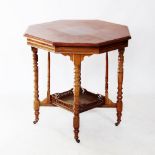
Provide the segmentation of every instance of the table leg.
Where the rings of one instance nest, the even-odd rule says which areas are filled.
[[[121,121],[122,111],[123,104],[122,100],[123,96],[122,93],[123,95],[122,88],[123,90],[122,84],[123,86],[123,70],[124,54],[124,49],[119,49],[118,54],[118,87],[117,100],[117,104],[116,102],[117,106],[117,122],[114,124],[117,126],[119,125]]]
[[[80,141],[78,136],[79,130],[79,120],[80,122],[79,113],[79,95],[80,91],[81,79],[81,56],[79,55],[75,55],[73,56],[74,66],[74,102],[73,109],[74,115],[73,122],[74,132],[74,136],[75,140],[79,143]]]
[[[109,68],[108,63],[108,52],[106,52],[106,64],[105,77],[105,103],[107,106],[108,102],[108,66]]]
[[[35,119],[33,123],[36,124],[38,122],[39,118],[39,108],[40,104],[39,97],[38,82],[38,56],[37,52],[38,54],[38,49],[33,47],[30,49],[32,49],[33,55],[33,61],[34,75],[34,105],[35,115]]]
[[[48,69],[47,82],[47,104],[50,104],[51,103],[50,94],[50,52],[48,52]]]

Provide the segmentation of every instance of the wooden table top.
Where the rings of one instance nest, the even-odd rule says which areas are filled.
[[[29,43],[33,44],[37,43],[42,46],[43,45],[47,46],[50,49],[51,46],[51,49],[57,47],[87,47],[92,48],[114,44],[116,44],[122,42],[127,42],[131,37],[127,26],[112,23],[99,20],[58,20],[51,22],[45,23],[29,26],[25,34],[25,35],[28,39]]]

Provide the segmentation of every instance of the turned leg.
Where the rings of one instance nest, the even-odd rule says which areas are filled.
[[[33,47],[32,46],[33,57],[33,61],[34,75],[34,105],[35,115],[35,119],[33,123],[36,124],[38,122],[39,118],[39,104],[40,106],[39,97],[38,82],[38,53],[37,55],[38,49]]]
[[[109,68],[108,63],[108,52],[106,52],[106,64],[105,77],[105,103],[107,106],[108,102],[108,66]]]
[[[123,91],[122,93],[123,86],[122,88],[123,80],[123,70],[124,54],[124,49],[119,49],[118,54],[118,87],[117,100],[117,104],[116,102],[117,106],[117,122],[114,124],[117,126],[119,125],[121,121],[122,112],[122,108],[123,104],[122,101],[123,95],[122,97]]]
[[[74,66],[74,103],[73,108],[74,116],[73,121],[74,133],[74,137],[76,141],[77,142],[79,143],[80,141],[78,136],[79,130],[79,120],[80,122],[79,113],[79,95],[80,91],[81,79],[81,60],[80,55],[75,55],[73,56]]]
[[[50,104],[51,103],[50,94],[50,52],[48,52],[48,66],[46,67],[48,67],[47,80],[47,104]]]

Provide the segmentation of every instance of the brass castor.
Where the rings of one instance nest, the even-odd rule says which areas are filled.
[[[75,139],[77,143],[80,143],[80,140],[79,139]]]

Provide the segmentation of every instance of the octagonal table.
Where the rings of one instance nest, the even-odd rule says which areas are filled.
[[[73,122],[74,132],[74,137],[77,142],[80,142],[78,134],[79,132],[79,113],[84,112],[97,107],[104,108],[104,107],[111,108],[116,108],[117,112],[117,122],[115,123],[116,127],[121,121],[122,109],[122,95],[123,73],[123,66],[124,56],[123,56],[125,49],[128,45],[128,41],[131,37],[128,30],[127,26],[112,23],[99,20],[60,20],[56,21],[45,23],[29,26],[24,36],[27,37],[27,44],[31,46],[33,54],[34,78],[34,101],[35,119],[34,124],[38,123],[39,117],[39,110],[40,106],[58,106],[70,111],[74,114]],[[93,93],[81,87],[81,63],[85,56],[89,56],[95,54],[100,54],[102,53],[106,53],[105,76],[105,91],[104,95],[98,94]],[[74,88],[62,93],[51,94],[50,89],[50,52],[58,53],[69,56],[74,64]],[[118,86],[117,101],[115,102],[109,99],[108,94],[108,52],[112,51],[118,49]],[[43,100],[39,100],[38,79],[38,48],[48,51],[48,65],[47,88],[47,97]]]

